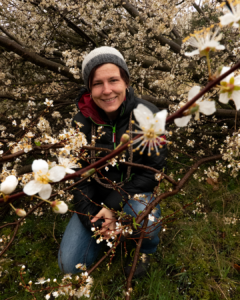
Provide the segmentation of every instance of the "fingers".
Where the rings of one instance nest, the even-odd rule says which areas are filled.
[[[99,213],[95,216],[94,217],[91,221],[93,224],[95,222],[102,217],[102,214]]]

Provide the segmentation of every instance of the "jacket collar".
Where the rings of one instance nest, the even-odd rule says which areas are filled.
[[[88,89],[86,88],[82,88],[79,95],[76,100],[76,104],[79,110],[80,110],[84,117],[89,118],[91,118],[95,123],[103,125],[108,123],[109,121],[104,111],[98,107],[95,103],[90,97],[90,93]],[[123,102],[120,108],[120,115],[122,116],[130,113],[134,107],[134,92],[132,86],[131,88],[130,86],[129,91],[130,92],[126,91],[126,101]]]

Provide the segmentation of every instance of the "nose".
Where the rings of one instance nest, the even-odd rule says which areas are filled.
[[[110,94],[112,91],[110,84],[107,82],[105,84],[104,82],[103,89],[103,94]]]

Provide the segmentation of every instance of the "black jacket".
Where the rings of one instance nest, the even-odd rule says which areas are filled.
[[[152,192],[157,183],[154,172],[137,168],[132,168],[130,180],[122,185],[123,192],[120,188],[119,191],[105,188],[93,179],[90,182],[86,181],[78,186],[73,192],[74,196],[75,209],[80,213],[78,216],[87,229],[93,226],[89,220],[101,210],[101,203],[103,203],[109,208],[119,211],[128,199],[128,195],[132,195],[141,193]],[[92,122],[97,123],[93,121],[94,117],[99,121],[99,126],[103,126],[103,130],[105,133],[101,138],[96,140],[96,147],[108,148],[113,150],[120,142],[121,135],[128,129],[130,115],[133,109],[141,103],[146,106],[154,113],[159,111],[156,106],[146,101],[135,96],[132,87],[126,95],[126,100],[122,103],[118,117],[114,122],[110,122],[102,109],[93,107],[98,110],[94,112],[97,116],[93,115],[91,108],[80,105],[83,98],[87,93],[87,89],[82,89],[77,99],[77,106],[83,107],[73,119],[73,126],[75,126],[75,121],[82,123],[84,125],[80,130],[85,134],[89,144],[91,143],[91,128]],[[155,151],[152,151],[151,156],[147,156],[147,147],[142,156],[138,151],[133,153],[133,162],[149,166],[160,170],[166,167],[166,159],[167,149],[165,144],[160,150],[160,156],[156,155]],[[125,179],[127,167],[121,164],[115,167],[110,166],[108,171],[103,170],[102,174],[113,181],[119,182]],[[116,133],[116,143],[113,142],[114,130]],[[127,162],[129,155],[127,150],[126,155]],[[96,226],[101,226],[100,219]],[[135,120],[133,114],[133,120]]]

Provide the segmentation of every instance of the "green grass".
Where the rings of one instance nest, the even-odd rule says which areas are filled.
[[[133,288],[132,299],[159,299],[163,300],[178,299],[195,300],[240,299],[240,272],[234,268],[234,264],[240,265],[240,220],[233,224],[226,224],[226,218],[233,217],[240,218],[240,188],[238,178],[232,179],[224,175],[219,181],[219,188],[216,192],[205,181],[200,183],[192,179],[188,184],[185,190],[185,195],[178,195],[164,200],[161,204],[163,216],[167,216],[178,209],[195,200],[201,203],[201,207],[195,204],[183,209],[166,224],[166,230],[160,233],[160,242],[157,252],[151,256],[151,265],[148,275],[141,279],[133,281]],[[62,235],[70,217],[70,213],[62,216],[54,214],[44,206],[44,214],[40,216],[31,215],[20,228],[14,242],[6,254],[1,258],[0,299],[33,299],[33,296],[24,290],[20,283],[19,269],[23,263],[26,267],[26,273],[23,278],[27,283],[30,279],[34,284],[39,277],[51,278],[51,284],[54,277],[60,281],[62,277],[57,264],[57,254]],[[124,291],[126,282],[122,269],[125,260],[124,255],[124,249],[119,248],[108,272],[106,266],[108,259],[101,264],[93,274],[94,282],[91,299],[124,299]],[[7,237],[12,235],[13,227],[5,227],[0,234]],[[3,222],[12,222],[17,218],[13,215],[7,214]],[[36,299],[43,299],[47,292],[35,293]],[[33,284],[34,289],[40,289],[39,285]],[[57,299],[69,299],[65,295]]]

